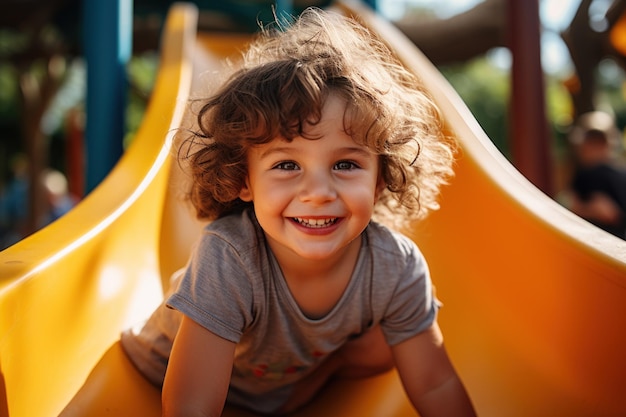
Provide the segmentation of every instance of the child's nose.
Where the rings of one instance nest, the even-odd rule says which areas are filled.
[[[300,192],[300,197],[301,201],[320,204],[334,200],[337,196],[335,188],[331,177],[329,173],[324,172],[324,170],[315,170],[317,171],[307,173],[304,178]]]

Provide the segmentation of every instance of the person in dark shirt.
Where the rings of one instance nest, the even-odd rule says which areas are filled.
[[[626,239],[626,168],[615,156],[615,150],[619,144],[615,135],[611,133],[612,126],[608,128],[601,128],[590,122],[588,126],[583,126],[577,140],[573,140],[576,159],[576,166],[572,179],[568,207],[575,213],[608,232],[623,239]],[[599,111],[583,116],[583,120],[599,119]]]

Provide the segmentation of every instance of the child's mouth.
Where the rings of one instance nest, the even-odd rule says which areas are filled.
[[[334,224],[338,221],[338,217],[326,218],[319,218],[315,219],[301,218],[296,217],[291,219],[302,226],[312,228],[322,228],[330,226]]]

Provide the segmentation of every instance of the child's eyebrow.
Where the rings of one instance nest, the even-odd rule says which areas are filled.
[[[287,153],[292,152],[295,150],[294,149],[288,146],[280,146],[276,147],[272,147],[266,150],[260,154],[260,159],[263,159],[277,153]]]
[[[337,150],[338,155],[339,154],[356,154],[365,157],[370,156],[374,153],[364,147],[347,147],[345,148],[341,148]]]
[[[372,155],[372,152],[364,147],[353,146],[349,147],[345,147],[337,149],[335,153],[339,155],[353,155],[365,157]],[[262,152],[259,159],[263,159],[273,155],[273,154],[288,153],[293,153],[299,151],[289,146],[276,146],[278,147],[273,147]]]

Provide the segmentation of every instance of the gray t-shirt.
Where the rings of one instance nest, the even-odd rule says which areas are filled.
[[[428,328],[435,320],[438,304],[434,296],[426,263],[416,245],[408,238],[373,222],[363,232],[360,254],[349,284],[334,308],[322,318],[312,319],[303,314],[288,288],[279,266],[267,244],[263,233],[251,210],[241,214],[228,216],[208,225],[186,269],[175,275],[171,294],[141,329],[124,332],[121,343],[137,367],[155,384],[162,384],[171,345],[180,322],[181,312],[214,333],[237,344],[230,387],[227,401],[265,413],[273,412],[286,401],[294,383],[310,373],[330,354],[374,325],[379,324],[389,344],[394,346]]]

